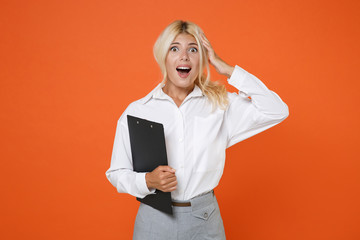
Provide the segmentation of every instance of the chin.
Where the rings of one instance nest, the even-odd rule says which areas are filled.
[[[175,86],[179,88],[187,88],[192,87],[194,83],[196,78],[192,80],[192,77],[190,76],[187,78],[182,78],[177,75],[178,74],[174,75],[168,77],[170,77],[167,81],[172,83]],[[169,79],[173,79],[174,80],[169,80]]]
[[[175,85],[178,87],[183,88],[187,88],[192,87],[195,81],[194,79],[194,81],[190,80],[181,80],[183,79],[176,81]]]

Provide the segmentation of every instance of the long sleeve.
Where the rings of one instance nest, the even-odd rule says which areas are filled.
[[[227,148],[254,135],[263,131],[279,123],[289,116],[289,112],[288,107],[275,92],[268,89],[258,78],[242,69],[238,66],[236,66],[228,82],[231,85],[238,89],[240,93],[229,93],[229,105],[225,117],[225,123],[228,137]]]
[[[116,131],[112,155],[110,168],[106,172],[106,176],[111,183],[116,188],[119,193],[127,193],[133,195],[133,196],[142,198],[149,194],[154,193],[155,190],[149,191],[146,184],[145,177],[145,173],[138,173],[133,171],[132,159],[129,136],[127,124],[125,120],[126,116],[125,111],[118,121]]]

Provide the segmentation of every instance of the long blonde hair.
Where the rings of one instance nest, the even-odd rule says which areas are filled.
[[[206,48],[202,44],[200,40],[200,34],[203,32],[199,26],[193,23],[188,21],[176,20],[167,26],[160,35],[154,45],[153,51],[155,59],[157,62],[163,75],[162,83],[165,83],[167,78],[167,73],[165,63],[169,48],[172,42],[176,37],[179,33],[184,33],[192,35],[195,39],[199,47],[200,59],[200,64],[198,76],[195,82],[199,87],[202,91],[208,98],[212,104],[213,110],[218,107],[225,110],[228,105],[228,101],[227,92],[225,86],[216,82],[210,81],[210,71]],[[204,70],[206,69],[206,75]]]

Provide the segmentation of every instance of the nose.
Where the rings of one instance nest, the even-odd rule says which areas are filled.
[[[189,59],[188,52],[185,50],[181,52],[180,60],[188,61]]]

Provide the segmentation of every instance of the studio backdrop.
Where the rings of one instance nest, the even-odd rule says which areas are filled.
[[[360,223],[359,105],[360,1],[304,0],[252,1],[248,0],[198,1],[138,1],[101,0],[49,1],[1,0],[0,5],[0,129],[1,136],[0,167],[0,239],[55,239],[131,239],[135,217],[139,203],[131,196],[118,193],[105,177],[105,171],[109,168],[117,120],[130,103],[145,96],[161,81],[160,70],[153,57],[152,47],[160,33],[170,22],[179,19],[195,22],[203,29],[217,54],[230,65],[238,65],[259,78],[289,106],[290,116],[281,124],[229,148],[224,173],[216,192],[228,239],[257,240],[351,240],[360,239]],[[212,68],[211,73],[212,80],[224,83],[230,92],[237,91]]]

